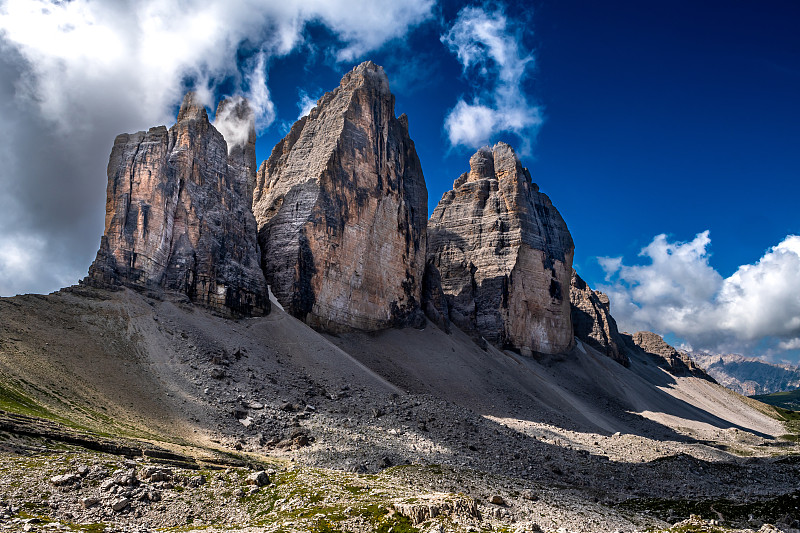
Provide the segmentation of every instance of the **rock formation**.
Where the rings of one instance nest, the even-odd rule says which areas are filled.
[[[610,303],[608,297],[603,293],[592,289],[574,270],[573,272],[570,291],[571,309],[571,317],[575,336],[579,339],[625,366],[629,366],[629,360],[624,350],[624,342],[619,333],[616,322],[610,313]]]
[[[314,109],[292,126],[290,133],[275,146],[269,159],[259,167],[253,205],[262,249],[262,267],[275,297],[288,312],[315,327],[329,331],[374,330],[421,321],[420,303],[422,279],[425,266],[427,193],[420,163],[409,135],[407,118],[394,116],[394,100],[383,68],[366,61],[344,76],[339,87],[321,97]]]
[[[693,376],[716,383],[714,379],[707,374],[705,370],[696,364],[687,354],[680,352],[670,345],[666,343],[660,335],[647,331],[641,331],[631,335],[623,334],[624,341],[628,350],[638,351],[647,355],[659,366],[676,376]]]
[[[492,148],[483,148],[470,158],[470,170],[455,181],[453,189],[444,194],[428,223],[428,253],[441,276],[442,288],[448,299],[451,320],[460,327],[476,333],[495,345],[517,349],[523,353],[559,353],[569,349],[573,342],[569,295],[574,245],[566,224],[547,196],[540,192],[510,146],[499,143]]]
[[[230,154],[224,137],[209,121],[205,109],[190,92],[184,99],[175,125],[168,130],[163,126],[151,128],[148,132],[118,135],[109,159],[105,231],[97,257],[89,270],[88,283],[105,287],[121,285],[157,291],[166,289],[186,294],[191,300],[225,314],[241,315],[262,314],[269,311],[266,283],[260,267],[255,222],[250,206],[255,166],[254,144],[232,147]],[[256,139],[251,112],[241,100],[236,106],[236,114],[246,120],[249,115],[249,138]]]

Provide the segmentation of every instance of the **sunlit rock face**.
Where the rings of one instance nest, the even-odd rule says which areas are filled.
[[[236,111],[246,123],[247,135],[253,142],[231,147],[230,154],[224,137],[209,121],[205,109],[191,92],[184,99],[175,125],[168,130],[163,126],[132,134],[122,134],[116,138],[109,161],[105,230],[96,259],[90,268],[87,282],[101,286],[126,286],[154,291],[166,290],[182,292],[192,301],[227,315],[257,315],[269,312],[266,283],[260,267],[256,227],[250,204],[255,173],[254,126],[247,102],[238,101]],[[219,107],[224,110],[228,103],[223,102]]]
[[[677,350],[666,342],[660,335],[647,331],[641,331],[630,335],[626,333],[621,334],[628,352],[633,354],[637,353],[647,355],[659,366],[676,376],[693,376],[716,383],[714,379],[709,375],[686,354]]]
[[[599,291],[593,290],[577,273],[573,271],[570,290],[571,314],[575,336],[579,339],[618,362],[626,366],[630,364],[629,360],[625,352],[625,341],[621,338],[616,322],[610,312],[610,302],[607,295]]]
[[[540,192],[510,146],[499,142],[492,148],[483,148],[470,158],[470,170],[456,180],[452,190],[445,193],[428,222],[428,254],[440,274],[442,289],[447,296],[452,321],[461,328],[473,332],[496,345],[518,350],[523,353],[557,353],[569,350],[573,344],[569,294],[574,246],[566,224],[547,196]]]
[[[310,114],[297,121],[258,170],[253,209],[256,216],[264,271],[275,297],[289,313],[325,331],[372,330],[421,322],[420,299],[426,247],[427,192],[421,167],[413,142],[409,139],[407,118],[394,116],[394,101],[384,69],[367,61],[343,77],[338,88],[322,96]]]

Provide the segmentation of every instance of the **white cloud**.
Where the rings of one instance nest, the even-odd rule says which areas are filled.
[[[304,116],[308,115],[311,111],[316,105],[316,103],[319,98],[314,98],[309,95],[306,91],[301,89],[298,94],[299,98],[297,105],[299,112],[297,119],[298,120]]]
[[[778,344],[778,349],[783,351],[796,350],[800,350],[800,337],[794,338],[787,341],[783,341]]]
[[[487,144],[496,133],[511,132],[520,137],[523,143],[522,151],[527,151],[542,121],[540,109],[528,101],[522,86],[524,80],[534,66],[534,56],[523,46],[520,32],[501,10],[490,12],[478,7],[465,7],[459,13],[457,19],[447,34],[440,38],[458,58],[467,74],[480,81],[481,89],[469,102],[461,98],[445,119],[445,126],[451,145],[462,145],[474,148]]]
[[[780,350],[800,349],[800,236],[791,235],[769,250],[754,264],[742,265],[729,278],[723,278],[709,263],[710,232],[704,231],[688,242],[669,242],[664,234],[658,236],[639,254],[648,260],[646,264],[629,266],[616,259],[601,258],[601,263],[612,285],[599,287],[610,295],[612,311],[623,329],[633,330],[646,329],[662,333],[672,333],[699,349],[738,351],[775,347]]]
[[[214,119],[214,125],[218,131],[222,134],[228,146],[229,153],[237,146],[243,146],[248,142],[250,133],[250,126],[254,123],[255,119],[251,106],[244,107],[244,97],[237,96],[230,99],[230,104],[218,111]],[[241,109],[248,109],[252,112],[248,114],[241,113]]]
[[[433,0],[377,0],[355,8],[352,0],[300,0],[296,1],[244,0],[235,3],[222,0],[140,0],[100,1],[0,0],[0,140],[4,146],[0,185],[4,193],[0,214],[0,249],[11,249],[19,243],[44,242],[24,256],[29,268],[42,282],[37,289],[24,284],[25,290],[49,291],[58,287],[48,273],[53,269],[52,250],[64,251],[57,264],[71,282],[84,276],[102,232],[106,162],[115,135],[173,122],[175,110],[188,86],[194,89],[209,106],[220,82],[254,103],[257,127],[262,131],[274,121],[277,113],[267,84],[270,59],[287,54],[305,44],[307,24],[325,25],[339,42],[331,53],[342,60],[351,60],[405,34],[413,26],[431,17]],[[22,272],[5,269],[1,294],[10,294],[22,287]],[[242,54],[251,60],[240,61]]]

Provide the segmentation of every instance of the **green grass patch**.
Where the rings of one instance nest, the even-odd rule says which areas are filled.
[[[781,408],[785,410],[790,410],[795,412],[800,411],[800,389],[789,391],[779,392],[763,395],[755,395],[750,397],[766,404]]]

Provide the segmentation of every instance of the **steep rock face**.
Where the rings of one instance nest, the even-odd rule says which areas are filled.
[[[204,107],[189,93],[185,97],[175,125],[168,130],[163,126],[152,128],[147,132],[119,135],[115,141],[109,161],[105,231],[96,259],[90,268],[87,282],[101,286],[126,286],[156,290],[166,289],[184,293],[193,301],[226,314],[242,315],[261,314],[269,311],[266,283],[260,268],[255,222],[249,203],[255,168],[255,151],[248,146],[233,149],[230,154],[224,136],[210,123]],[[251,119],[249,127],[255,140],[254,126]]]
[[[428,223],[428,253],[441,276],[442,289],[447,296],[452,320],[460,327],[471,330],[496,345],[515,348],[524,353],[559,353],[569,349],[573,342],[569,295],[574,245],[566,224],[547,196],[540,192],[510,146],[499,143],[492,148],[483,148],[470,158],[470,170],[455,181],[453,189],[444,194]]]
[[[625,344],[617,327],[616,322],[610,313],[610,303],[608,297],[603,293],[592,289],[574,270],[573,272],[570,291],[571,309],[571,317],[575,336],[584,342],[618,362],[627,367],[630,363],[624,349]]]
[[[317,328],[329,331],[374,330],[421,320],[420,302],[422,278],[425,267],[427,192],[419,160],[408,132],[407,118],[394,116],[394,100],[383,68],[366,61],[344,76],[339,87],[323,96],[312,111],[293,125],[289,134],[276,145],[267,161],[259,168],[254,198],[254,211],[258,224],[264,272],[276,298],[288,312]]]
[[[632,350],[637,350],[648,355],[661,367],[676,376],[693,376],[716,383],[714,379],[707,374],[705,370],[696,364],[687,354],[680,352],[670,345],[666,343],[660,335],[647,331],[641,331],[631,335],[623,334],[627,349]]]

